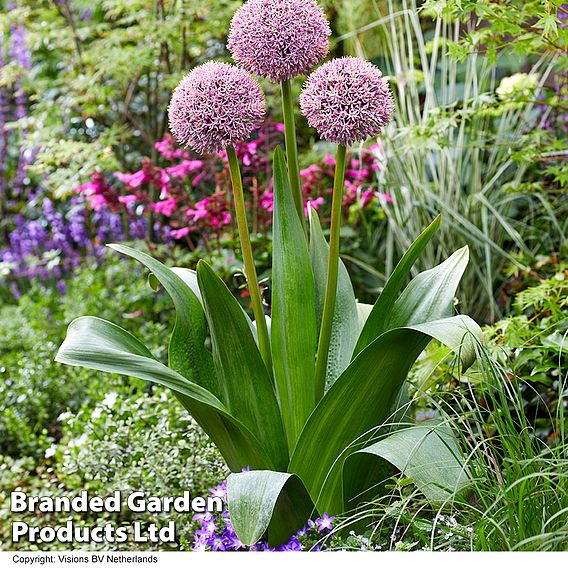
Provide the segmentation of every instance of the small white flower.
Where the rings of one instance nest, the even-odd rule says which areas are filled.
[[[102,409],[99,405],[99,407],[95,408],[91,415],[91,418],[95,420],[99,418],[102,414]]]
[[[118,397],[117,393],[113,392],[109,392],[105,397],[102,402],[102,404],[112,408],[116,402]]]
[[[79,437],[71,440],[68,445],[70,447],[78,447],[83,445],[87,442],[88,438],[87,434],[83,434]]]
[[[45,450],[45,458],[50,458],[54,456],[56,452],[57,447],[56,444],[52,444],[50,447]]]
[[[70,418],[72,415],[72,413],[70,412],[62,412],[57,418],[57,419],[59,422],[63,422]]]
[[[516,96],[527,96],[538,86],[539,76],[536,74],[516,73],[516,74],[503,78],[495,91],[501,100],[512,98]]]

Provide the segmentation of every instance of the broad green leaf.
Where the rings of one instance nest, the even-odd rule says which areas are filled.
[[[203,299],[210,332],[213,350],[213,358],[221,391],[221,399],[227,407],[231,415],[240,420],[257,438],[271,457],[277,470],[285,470],[289,459],[287,444],[280,411],[273,382],[267,371],[258,348],[240,305],[225,284],[207,263],[200,261],[197,270],[198,281]]]
[[[196,271],[187,268],[179,267],[172,267],[171,271],[175,273],[178,277],[182,279],[185,283],[192,291],[200,302],[203,303],[201,292],[199,288]]]
[[[231,415],[219,399],[204,388],[159,362],[143,344],[129,333],[116,325],[95,317],[83,317],[75,320],[69,325],[66,337],[55,358],[56,362],[107,372],[116,373],[141,379],[170,388],[216,444],[231,469],[236,472],[248,465],[257,468],[274,468],[275,464],[262,449],[261,444],[248,429]]]
[[[451,315],[453,311],[453,301],[460,281],[467,266],[469,258],[469,251],[467,246],[458,250],[442,263],[431,269],[418,274],[404,290],[395,303],[388,321],[386,329],[407,326],[440,319]]]
[[[347,271],[340,258],[336,299],[327,366],[325,390],[327,390],[349,364],[359,333],[359,327],[357,305],[352,285]],[[329,252],[329,246],[325,239],[315,210],[309,207],[310,219],[310,258],[314,276],[315,286],[316,312],[318,324],[321,325],[326,289]]]
[[[238,537],[246,546],[256,543],[268,530],[268,541],[272,547],[283,543],[304,526],[315,510],[312,502],[304,486],[299,478],[292,474],[270,471],[251,471],[231,474],[228,479],[227,488],[228,504],[231,521]]]
[[[193,270],[181,267],[172,267],[171,270],[183,280],[191,289],[203,306],[203,302],[199,288],[197,276],[197,272]],[[258,345],[258,339],[256,326],[256,322],[251,319],[245,310],[241,307],[243,313],[253,333],[255,340]],[[266,316],[268,330],[270,331],[270,318]]]
[[[277,148],[274,154],[274,210],[273,233],[272,300],[271,341],[276,382],[290,450],[293,449],[303,427],[315,404],[315,386],[314,381],[317,335],[314,282],[305,235],[296,211],[289,184],[284,155],[281,149]]]
[[[406,328],[393,329],[381,335],[358,355],[322,399],[308,420],[292,456],[289,471],[298,475],[304,482],[319,511],[326,511],[331,514],[341,513],[343,506],[343,497],[341,479],[343,463],[350,454],[367,445],[370,439],[390,417],[391,410],[411,366],[432,337],[448,343],[450,347],[464,354],[466,358],[475,350],[474,343],[481,339],[481,330],[474,321],[464,315],[435,322],[430,322]]]
[[[381,474],[389,476],[387,462],[393,465],[413,482],[433,506],[438,506],[446,504],[464,492],[470,481],[469,474],[454,436],[448,425],[437,420],[430,420],[415,426],[399,430],[366,448],[353,453],[345,462],[343,476],[345,508],[350,511],[358,504],[372,499],[378,494],[377,490],[386,478],[378,479]],[[374,479],[364,479],[360,472],[374,471],[375,475]]]
[[[358,321],[359,333],[362,330],[373,308],[373,305],[364,303],[359,303],[358,301],[357,306]]]
[[[114,244],[108,246],[118,252],[135,259],[148,268],[162,285],[173,301],[176,311],[176,319],[168,347],[169,366],[189,379],[201,385],[218,397],[220,392],[218,381],[214,371],[211,353],[205,347],[205,341],[207,337],[207,328],[205,316],[199,297],[195,293],[191,277],[187,275],[182,276],[174,269],[170,269],[157,260],[145,253],[124,245]]]
[[[386,326],[397,298],[413,266],[441,224],[441,216],[438,216],[419,236],[409,248],[403,256],[388,280],[383,290],[374,305],[367,319],[359,337],[353,356],[354,357],[386,330]]]

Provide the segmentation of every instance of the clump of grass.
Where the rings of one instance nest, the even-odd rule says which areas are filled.
[[[568,550],[568,442],[565,435],[566,420],[565,413],[568,395],[566,381],[561,368],[558,383],[558,401],[555,414],[549,416],[553,434],[547,442],[540,440],[524,411],[522,388],[533,388],[527,383],[509,374],[499,365],[495,363],[485,349],[480,348],[478,369],[482,379],[476,393],[468,382],[469,397],[454,398],[456,402],[453,419],[461,421],[459,428],[468,456],[468,462],[473,480],[471,497],[464,509],[475,525],[476,550]]]
[[[437,392],[435,400],[430,393],[417,392],[414,399],[427,398],[431,413],[438,414],[458,434],[472,481],[467,495],[459,497],[434,510],[406,477],[399,475],[390,479],[388,486],[389,492],[340,524],[338,528],[356,527],[358,533],[364,534],[367,549],[373,549],[373,543],[381,544],[383,549],[409,550],[540,551],[568,550],[568,441],[565,435],[566,422],[565,409],[568,404],[567,377],[560,373],[558,399],[554,414],[549,414],[552,436],[546,441],[541,440],[524,412],[523,389],[532,388],[528,383],[512,375],[494,359],[485,347],[478,345],[478,363],[467,377],[460,377],[457,362],[454,368],[458,383],[449,395]],[[355,538],[351,534],[346,540]]]
[[[442,213],[447,220],[426,252],[421,269],[433,266],[448,256],[456,243],[468,243],[472,257],[472,269],[464,275],[462,309],[479,320],[494,321],[503,315],[500,292],[507,281],[502,272],[511,263],[521,270],[527,269],[514,252],[530,258],[544,251],[559,250],[566,234],[562,221],[565,205],[555,205],[546,189],[525,190],[535,180],[534,170],[540,159],[540,146],[530,138],[541,130],[549,112],[537,104],[537,98],[554,69],[556,59],[548,52],[526,63],[528,72],[539,76],[535,90],[525,103],[508,107],[496,93],[502,75],[512,73],[506,52],[498,55],[497,62],[478,54],[474,48],[463,62],[452,56],[451,49],[466,34],[475,34],[477,22],[464,23],[447,17],[430,20],[419,10],[416,0],[388,1],[363,11],[369,20],[372,13],[377,19],[355,29],[348,29],[355,23],[348,19],[342,25],[346,32],[337,41],[347,52],[375,61],[390,81],[397,103],[393,122],[384,134],[385,167],[379,171],[378,184],[393,197],[394,203],[383,209],[388,222],[388,232],[381,225],[369,238],[369,250],[377,250],[377,258],[386,258],[384,272],[388,276],[402,253],[434,214]],[[353,5],[362,3],[352,1],[340,13],[355,16],[358,12]],[[542,166],[536,178],[543,179]],[[375,275],[379,287],[383,280]]]

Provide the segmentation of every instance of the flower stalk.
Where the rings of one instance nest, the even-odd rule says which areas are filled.
[[[315,388],[316,404],[324,396],[328,358],[336,300],[338,276],[341,214],[346,161],[346,146],[338,144],[332,202],[328,266],[325,299],[316,360],[315,381]]]
[[[257,276],[249,233],[241,174],[237,156],[234,147],[228,146],[226,150],[228,159],[233,190],[238,230],[247,282],[252,304],[257,329],[259,348],[262,358],[271,377],[272,375],[272,361],[270,344],[264,309]]]
[[[281,93],[283,113],[285,129],[285,146],[289,177],[291,190],[296,208],[304,229],[306,232],[306,224],[304,212],[304,205],[299,170],[299,166],[295,123],[290,80],[283,80],[281,83]]]

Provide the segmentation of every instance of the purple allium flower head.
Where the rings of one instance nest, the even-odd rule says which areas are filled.
[[[202,154],[218,152],[228,147],[247,140],[252,132],[262,124],[266,114],[266,110],[263,92],[257,82],[245,71],[229,64],[216,62],[209,62],[194,69],[184,77],[174,92],[169,107],[169,120],[171,132],[180,143]]]
[[[227,46],[236,62],[248,71],[267,78],[274,82],[279,82],[306,73],[326,56],[329,50],[328,37],[331,33],[330,27],[323,12],[315,0],[248,0],[235,14],[232,20]]]
[[[323,65],[308,78],[300,96],[300,106],[310,125],[316,129],[322,139],[348,146],[378,134],[389,121],[394,107],[394,103],[390,89],[380,70],[370,62],[354,57],[345,57],[334,59]]]

